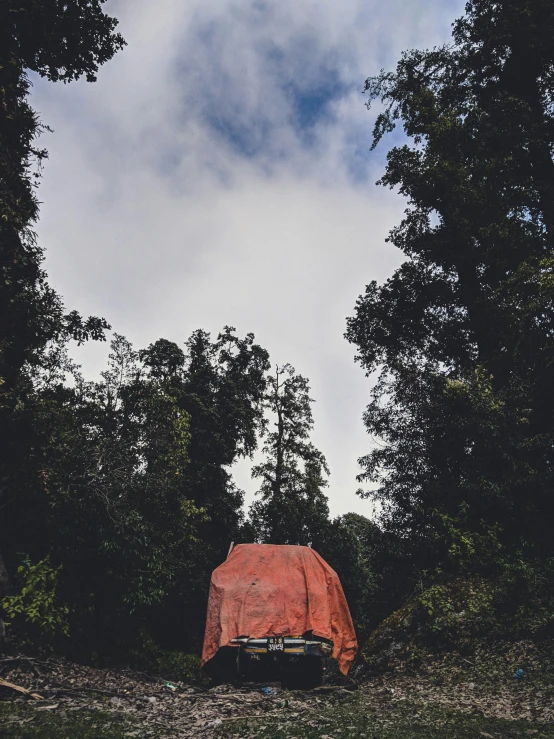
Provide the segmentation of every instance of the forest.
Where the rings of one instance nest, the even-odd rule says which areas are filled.
[[[360,459],[359,494],[378,503],[376,518],[352,513],[331,519],[326,492],[329,470],[324,454],[311,441],[314,424],[309,380],[289,364],[277,366],[252,332],[242,336],[229,325],[213,336],[200,326],[179,345],[162,337],[147,347],[134,347],[105,317],[83,316],[50,286],[35,228],[39,217],[38,182],[48,154],[36,141],[47,125],[30,105],[30,72],[59,85],[83,79],[91,83],[126,43],[100,0],[61,3],[56,0],[1,0],[0,13],[0,586],[2,649],[58,655],[96,667],[124,664],[186,680],[197,672],[211,571],[225,559],[231,541],[311,545],[340,575],[366,664],[378,663],[388,634],[402,620],[408,661],[427,649],[444,650],[479,639],[546,639],[554,637],[554,538],[551,531],[554,477],[554,5],[548,0],[469,0],[447,46],[404,52],[394,69],[367,78],[364,89],[368,108],[376,111],[372,147],[383,147],[397,127],[405,136],[389,150],[379,184],[407,198],[407,209],[387,240],[403,253],[403,262],[384,283],[370,282],[352,307],[344,332],[368,378],[368,406],[359,410],[368,433],[367,454]],[[98,381],[86,379],[70,354],[75,343],[106,341],[110,337],[110,358]],[[232,464],[255,453],[263,460],[252,468],[258,492],[249,510],[232,476]]]

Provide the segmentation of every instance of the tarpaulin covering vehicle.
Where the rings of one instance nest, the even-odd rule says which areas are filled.
[[[356,654],[357,646],[355,633],[347,603],[337,573],[312,549],[304,546],[253,544],[241,544],[232,549],[226,561],[213,572],[211,580],[202,661],[209,674],[219,652],[227,653],[227,664],[236,663],[240,674],[250,673],[248,665],[278,663],[282,677],[289,670],[305,670],[309,665],[316,682],[326,656],[331,655],[336,659],[342,673],[346,674]]]

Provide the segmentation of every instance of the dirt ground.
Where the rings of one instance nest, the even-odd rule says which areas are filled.
[[[423,737],[477,737],[530,737],[554,739],[554,685],[547,677],[525,673],[518,681],[509,670],[487,674],[471,663],[433,665],[414,671],[399,671],[365,677],[309,691],[284,691],[278,684],[207,687],[175,683],[128,670],[98,669],[73,664],[63,660],[37,660],[21,656],[0,660],[0,679],[31,691],[40,697],[34,698],[5,685],[0,687],[0,736],[16,739],[114,738],[263,737],[274,739],[342,739],[361,736],[376,739]]]

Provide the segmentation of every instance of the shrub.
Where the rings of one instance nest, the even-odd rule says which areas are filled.
[[[59,603],[56,593],[58,578],[61,567],[52,567],[49,556],[34,564],[27,558],[23,559],[17,570],[17,581],[20,586],[19,591],[12,595],[5,596],[1,603],[5,614],[10,623],[24,635],[38,642],[49,641],[57,634],[69,635],[68,615],[69,609],[64,605]]]
[[[166,678],[170,680],[188,683],[198,683],[207,682],[207,678],[202,673],[200,667],[200,659],[197,655],[189,654],[175,650],[164,650],[157,645],[149,634],[142,632],[138,643],[129,653],[130,661],[134,668]]]

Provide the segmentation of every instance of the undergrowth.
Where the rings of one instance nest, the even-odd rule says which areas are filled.
[[[128,739],[156,739],[157,733],[151,728],[145,728],[127,718],[112,713],[82,710],[75,712],[40,711],[25,704],[9,702],[0,702],[0,736],[4,739]]]
[[[545,572],[525,571],[525,564],[505,568],[500,577],[458,577],[444,583],[438,579],[414,595],[411,600],[384,620],[372,633],[364,645],[360,657],[360,665],[371,668],[384,668],[400,664],[417,666],[432,656],[455,653],[467,656],[484,647],[488,648],[497,643],[515,643],[528,640],[547,645],[546,651],[551,651],[550,647],[554,633],[554,598],[551,581],[545,582]]]
[[[221,739],[235,737],[263,739],[362,739],[529,739],[554,739],[554,725],[534,724],[527,721],[510,721],[439,709],[435,707],[410,707],[403,711],[396,708],[385,720],[376,718],[364,705],[363,700],[357,699],[343,706],[320,710],[289,719],[272,717],[248,720],[220,729],[218,735]]]

